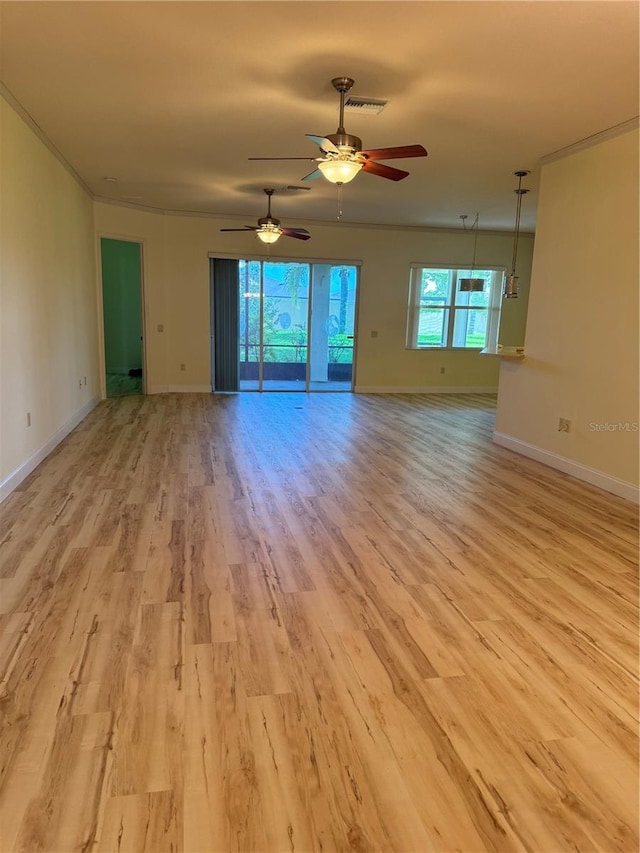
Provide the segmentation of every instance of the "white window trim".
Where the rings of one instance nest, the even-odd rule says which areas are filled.
[[[420,311],[420,288],[421,270],[426,269],[439,269],[448,270],[454,273],[451,291],[451,301],[441,309],[449,311],[447,333],[447,341],[452,340],[456,311],[469,310],[468,306],[455,306],[455,290],[459,271],[469,272],[469,268],[458,265],[429,263],[411,263],[408,293],[408,304],[406,348],[412,350],[441,352],[445,351],[480,352],[484,347],[434,346],[417,346]],[[487,330],[485,348],[497,347],[502,301],[501,296],[504,275],[507,271],[505,266],[482,265],[481,269],[502,274],[493,281],[487,311]]]

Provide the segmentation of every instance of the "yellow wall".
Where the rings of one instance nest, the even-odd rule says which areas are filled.
[[[92,200],[5,100],[0,100],[0,497],[4,497],[21,468],[23,477],[32,462],[66,432],[99,398],[95,249]],[[32,426],[27,426],[27,412],[31,412]]]
[[[455,266],[468,264],[473,247],[468,235],[456,232],[309,224],[313,239],[305,243],[282,239],[271,253],[271,257],[326,259],[362,261],[360,285],[356,388],[363,389],[489,388],[497,388],[498,363],[477,353],[416,351],[405,349],[409,264],[422,262]],[[220,227],[238,227],[237,220],[166,215],[103,203],[95,203],[96,228],[100,235],[143,240],[145,295],[147,310],[147,361],[149,390],[210,388],[209,327],[209,253],[268,257],[261,243],[249,234],[220,234]],[[533,238],[524,234],[520,243],[518,265],[521,276],[522,299],[504,301],[500,340],[505,344],[522,344]],[[512,234],[481,234],[478,243],[478,266],[511,264]],[[183,373],[179,368],[181,362],[187,366]]]
[[[626,496],[631,496],[625,484],[638,485],[638,336],[638,130],[633,130],[543,166],[525,344],[526,358],[519,363],[503,363],[501,367],[496,433],[498,441]],[[571,418],[572,428],[568,434],[558,432],[559,417]],[[618,428],[618,424],[629,424],[629,430]]]

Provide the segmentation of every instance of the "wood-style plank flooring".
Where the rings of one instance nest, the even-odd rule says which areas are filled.
[[[495,398],[484,396],[386,396],[277,394],[224,396],[187,394],[105,400],[0,507],[0,711],[0,851],[28,853],[186,853],[346,851],[630,851],[638,851],[638,545],[636,508],[622,500],[491,444]]]

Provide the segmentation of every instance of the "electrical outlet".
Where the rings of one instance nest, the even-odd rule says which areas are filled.
[[[440,370],[440,374],[445,374],[445,367],[441,367]]]
[[[26,415],[27,427],[30,427],[31,425],[31,414],[29,411]]]
[[[82,379],[79,379],[79,388],[82,388]]]
[[[186,366],[183,362],[181,365],[180,363],[180,370],[182,371],[186,371]]]
[[[164,325],[162,324],[158,324],[157,329],[158,332],[160,333],[164,332]]]
[[[374,330],[372,330],[370,334],[371,334],[371,338],[377,338],[378,336],[378,331]]]
[[[571,421],[568,419],[560,417],[558,424],[558,431],[568,433],[571,431]]]

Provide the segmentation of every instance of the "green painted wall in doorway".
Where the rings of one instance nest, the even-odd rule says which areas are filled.
[[[142,340],[141,259],[141,244],[102,237],[101,242],[101,255],[105,344],[105,361],[107,373],[127,374],[129,370],[143,368]]]

